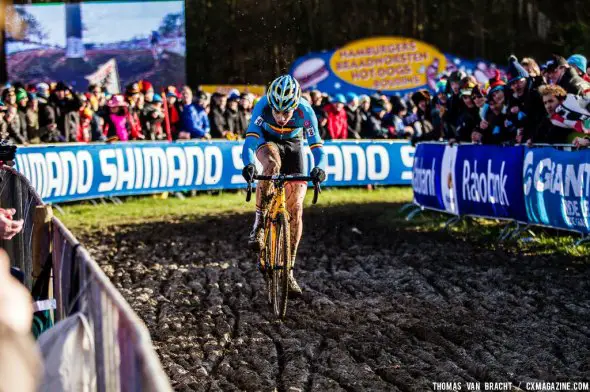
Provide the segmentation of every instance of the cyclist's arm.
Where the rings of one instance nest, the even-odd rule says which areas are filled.
[[[252,116],[247,131],[242,153],[242,159],[245,167],[250,163],[254,163],[256,149],[265,142],[262,131],[263,122],[262,118],[263,106],[260,101],[255,107],[252,113]]]
[[[315,113],[311,112],[310,121],[311,119],[311,127],[304,130],[307,138],[310,149],[314,158],[315,167],[318,167],[324,170],[325,168],[325,153],[323,149],[323,141],[320,136],[317,118]]]

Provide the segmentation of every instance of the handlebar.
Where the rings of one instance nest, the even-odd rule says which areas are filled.
[[[301,176],[285,175],[282,174],[273,176],[263,175],[254,175],[252,181],[248,181],[247,190],[246,201],[249,202],[251,198],[252,188],[252,184],[254,180],[265,180],[282,183],[285,182],[298,181],[313,182],[314,186],[314,196],[312,201],[313,205],[317,203],[319,193],[321,193],[321,188],[319,182],[315,182],[313,178],[309,176]]]

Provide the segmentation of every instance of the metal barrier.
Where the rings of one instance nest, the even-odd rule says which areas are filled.
[[[52,216],[50,208],[44,205],[25,177],[8,167],[0,167],[0,207],[16,209],[15,219],[24,219],[23,231],[12,239],[0,243],[9,255],[13,266],[17,266],[24,272],[26,285],[30,288],[50,253],[53,270],[53,289],[57,304],[54,318],[58,321],[76,312],[82,312],[87,317],[93,331],[97,387],[98,392],[137,391],[172,391],[169,381],[154,350],[148,330],[90,255],[60,220]]]

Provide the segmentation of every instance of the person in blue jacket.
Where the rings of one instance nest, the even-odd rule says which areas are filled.
[[[304,165],[303,138],[307,138],[315,164],[309,175],[318,183],[325,180],[325,157],[323,149],[323,142],[320,136],[317,118],[311,105],[301,97],[301,89],[298,82],[289,75],[282,75],[271,83],[266,94],[255,106],[246,135],[242,156],[244,167],[242,174],[247,181],[251,181],[256,172],[254,161],[255,155],[263,166],[263,175],[276,175],[280,173],[288,175],[303,175]],[[303,202],[307,187],[306,182],[288,182],[285,186],[288,210],[290,215],[291,255],[294,264],[298,245],[301,238]],[[264,246],[263,222],[271,199],[271,188],[268,181],[261,181],[256,190],[256,215],[253,229],[250,235],[249,245],[257,251]],[[297,294],[302,292],[294,278],[292,269],[289,274],[289,292]]]
[[[182,90],[182,98],[180,106],[181,128],[178,137],[180,139],[210,139],[210,126],[208,117],[205,108],[193,102],[193,97],[192,90],[186,85]]]

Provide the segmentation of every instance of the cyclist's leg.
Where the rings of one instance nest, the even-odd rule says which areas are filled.
[[[262,175],[278,175],[281,167],[281,159],[278,147],[273,142],[268,142],[258,148],[256,155],[263,167]],[[268,181],[259,181],[259,182],[256,188],[256,207],[262,211],[266,211],[272,198],[272,182]]]
[[[302,235],[303,225],[302,221],[303,207],[303,202],[306,194],[307,186],[306,182],[301,181],[301,182],[288,182],[285,187],[287,208],[290,216],[290,231],[291,251],[291,255],[293,263],[294,264],[299,243]]]

